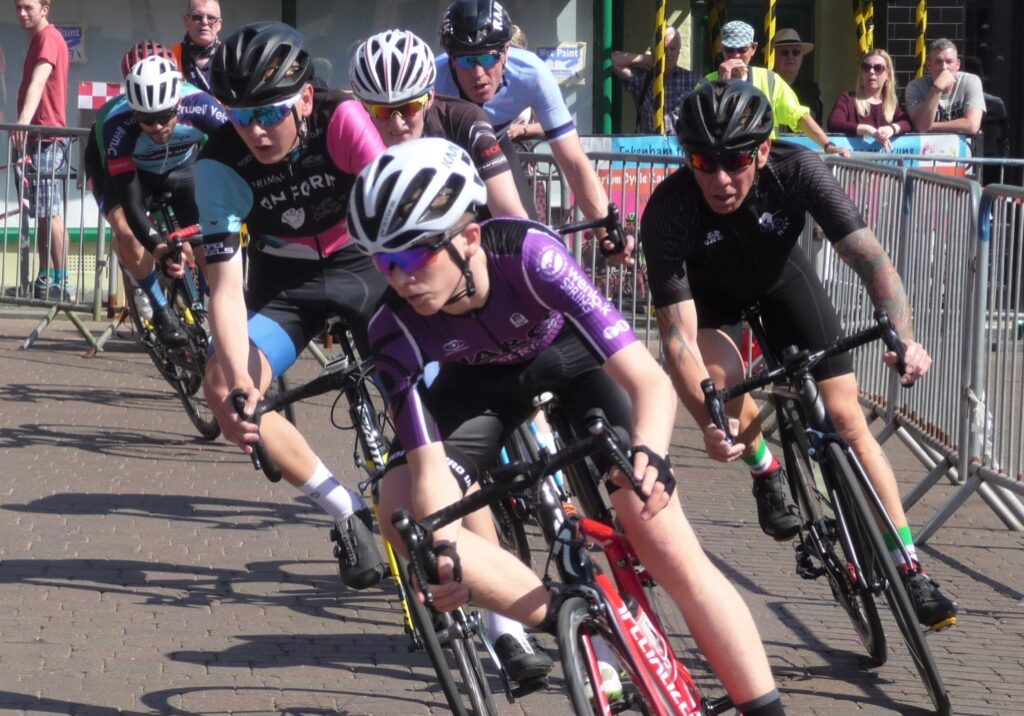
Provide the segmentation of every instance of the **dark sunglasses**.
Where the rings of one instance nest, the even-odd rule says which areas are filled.
[[[748,51],[751,45],[749,45],[737,48],[723,46],[722,49],[723,53],[732,54],[742,54]]]
[[[785,57],[799,57],[803,55],[802,49],[797,48],[795,49],[782,49],[778,50],[778,55]]]
[[[152,126],[161,125],[165,126],[171,122],[177,115],[178,111],[177,107],[171,109],[155,113],[133,112],[140,125]]]
[[[410,275],[419,271],[434,261],[443,245],[425,245],[415,246],[398,252],[378,253],[372,256],[374,264],[378,271],[386,276],[391,274],[395,267],[400,268],[405,274]]]
[[[888,70],[884,63],[870,63],[864,62],[861,67],[862,71],[867,72],[874,71],[875,74],[880,74]]]
[[[283,122],[289,114],[301,95],[301,90],[300,93],[288,99],[273,104],[249,108],[226,108],[230,121],[238,127],[249,128],[254,122],[264,128],[271,128]]]
[[[714,173],[722,169],[729,173],[739,172],[749,167],[754,163],[757,153],[757,149],[745,152],[701,152],[691,151],[687,152],[692,168],[705,173]]]
[[[428,94],[399,105],[394,105],[380,104],[364,101],[363,104],[369,114],[379,120],[385,121],[390,119],[394,113],[398,113],[403,119],[408,119],[414,116],[423,110],[429,100],[429,94]]]
[[[220,17],[209,15],[205,15],[200,13],[196,13],[189,16],[192,21],[199,23],[201,23],[205,20],[208,24],[213,25],[220,21]]]
[[[493,68],[500,60],[502,53],[501,51],[493,51],[485,53],[468,55],[460,55],[453,58],[457,68],[468,71],[472,70],[479,66],[486,70]]]

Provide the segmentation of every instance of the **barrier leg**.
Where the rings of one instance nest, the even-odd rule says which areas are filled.
[[[32,346],[32,345],[56,316],[60,307],[55,305],[50,307],[46,315],[32,331],[22,344],[21,349],[26,350]]]
[[[94,353],[100,349],[95,339],[88,328],[75,311],[69,310],[65,310],[65,314],[83,337],[90,344],[90,350]]]
[[[934,466],[922,481],[915,486],[902,500],[904,511],[909,511],[943,476],[956,469],[954,467],[943,462]]]

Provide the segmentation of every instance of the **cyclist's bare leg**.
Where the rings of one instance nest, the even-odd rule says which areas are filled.
[[[880,497],[895,526],[899,528],[908,525],[902,505],[898,487],[893,470],[881,447],[870,430],[858,399],[858,390],[854,373],[818,381],[823,400],[837,430],[850,445]]]
[[[698,345],[710,377],[719,389],[740,381],[745,377],[741,355],[739,349],[728,335],[718,329],[699,329],[698,334]],[[738,419],[740,426],[736,439],[745,445],[743,456],[748,456],[754,453],[761,439],[761,427],[759,407],[751,395],[747,394],[727,403],[726,409],[729,416]],[[699,410],[704,411],[703,402]]]
[[[632,490],[620,489],[612,492],[612,500],[627,535],[641,561],[660,585],[668,592],[684,617],[698,646],[735,703],[744,703],[771,692],[775,684],[756,625],[746,604],[733,586],[706,556],[683,512],[677,496],[673,496],[668,506],[650,520],[640,520],[642,503]]]

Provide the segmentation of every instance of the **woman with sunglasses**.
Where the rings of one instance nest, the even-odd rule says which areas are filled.
[[[533,412],[532,397],[544,391],[554,392],[580,423],[588,410],[599,406],[613,424],[632,430],[635,474],[614,473],[610,497],[624,529],[646,567],[680,607],[700,647],[742,713],[759,716],[783,713],[756,626],[738,593],[704,554],[680,507],[668,452],[677,404],[668,379],[625,320],[566,251],[556,233],[534,222],[507,217],[476,223],[474,208],[486,200],[485,188],[466,151],[444,140],[429,138],[392,147],[361,173],[350,199],[349,222],[353,236],[391,285],[370,323],[370,338],[400,444],[381,484],[381,504],[384,515],[404,506],[418,518],[459,499],[471,483],[454,480],[449,464],[452,459],[472,475],[495,463],[503,437]],[[439,557],[440,584],[431,587],[437,608],[452,609],[468,601],[537,627],[553,628],[549,594],[533,571],[497,545],[490,518],[475,520],[478,514],[438,531],[434,544]],[[389,522],[382,526],[393,545],[403,545]],[[426,378],[426,366],[435,361],[441,365],[435,378]],[[628,479],[640,484],[645,500],[628,487]],[[453,579],[456,561],[461,564],[462,582]]]
[[[703,431],[708,455],[723,462],[740,458],[750,469],[760,525],[765,533],[779,541],[794,537],[800,526],[780,462],[771,455],[761,434],[757,404],[748,396],[729,407],[731,416],[739,421],[734,445],[709,421],[699,383],[711,375],[720,387],[743,379],[741,355],[727,331],[741,320],[741,310],[757,302],[775,351],[794,344],[809,351],[823,348],[843,333],[838,315],[798,242],[808,214],[822,227],[837,254],[858,273],[875,307],[886,309],[906,346],[904,384],[911,384],[927,372],[932,360],[914,337],[910,308],[902,281],[875,236],[827,166],[812,151],[787,142],[771,143],[772,109],[766,96],[747,82],[733,80],[708,83],[685,99],[677,128],[679,143],[686,150],[687,163],[657,186],[643,214],[642,229],[651,290],[666,357],[666,365],[681,398]],[[913,557],[917,558],[892,469],[868,427],[860,407],[850,353],[818,363],[814,373],[829,413],[865,468]],[[956,606],[917,565],[905,575],[920,622],[928,628],[955,618]],[[896,354],[885,354],[886,362],[895,366]]]
[[[135,260],[126,263],[126,268],[136,280],[153,307],[153,319],[158,339],[171,348],[183,345],[186,337],[167,308],[167,299],[158,281],[155,269],[145,257],[148,252],[158,263],[168,251],[148,215],[147,198],[167,192],[172,193],[171,206],[180,225],[186,227],[197,224],[199,219],[194,193],[194,165],[203,140],[228,122],[224,109],[216,99],[183,81],[174,62],[157,51],[132,65],[125,78],[125,95],[106,110],[101,127],[104,159],[109,179],[102,182],[106,196],[102,208],[111,213],[121,209],[130,232],[145,250],[145,254],[128,251]],[[167,270],[172,273],[177,269],[171,265]]]
[[[468,151],[488,189],[487,209],[491,216],[508,216],[527,217],[513,170],[523,171],[514,155],[506,156],[485,112],[478,106],[461,99],[437,95],[434,90],[436,75],[434,54],[423,40],[410,31],[389,30],[370,37],[357,48],[349,67],[349,76],[353,93],[367,109],[385,145],[390,146],[424,137],[441,137],[451,141]],[[524,175],[521,182],[526,199],[533,198]]]
[[[384,567],[370,528],[372,514],[359,496],[339,483],[294,426],[278,414],[264,415],[259,426],[240,418],[229,395],[236,390],[245,395],[248,416],[273,379],[286,371],[331,316],[340,316],[354,336],[361,355],[367,356],[366,327],[370,312],[387,285],[365,255],[349,244],[345,218],[348,194],[358,172],[385,148],[362,105],[335,91],[314,91],[312,62],[299,32],[283,23],[248,24],[225,40],[212,60],[211,81],[214,94],[225,104],[230,122],[211,136],[196,166],[196,191],[210,286],[210,325],[214,348],[203,389],[226,437],[250,453],[249,443],[261,439],[288,482],[310,498],[336,521],[337,554],[343,583],[356,590],[372,586],[381,580]],[[243,222],[249,230],[248,275],[244,276],[239,232]]]
[[[839,95],[828,120],[828,131],[875,139],[887,152],[892,150],[891,140],[898,135],[912,131],[910,118],[897,99],[897,84],[890,55],[884,49],[876,49],[862,55],[857,90]]]

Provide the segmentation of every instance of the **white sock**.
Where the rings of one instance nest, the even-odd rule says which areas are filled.
[[[351,491],[335,478],[319,459],[313,475],[298,489],[311,498],[328,514],[337,521],[342,519],[365,507],[361,496]]]
[[[511,634],[530,651],[532,651],[527,642],[524,628],[521,623],[498,614],[487,610],[485,620],[487,630],[492,639],[496,641],[500,637],[506,634]]]

